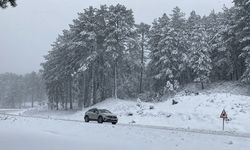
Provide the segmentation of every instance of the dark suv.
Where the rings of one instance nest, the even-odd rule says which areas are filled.
[[[94,108],[89,110],[85,113],[85,114],[84,118],[85,122],[93,121],[97,121],[99,123],[107,122],[111,122],[112,124],[116,124],[118,121],[118,119],[116,115],[112,114],[109,110],[104,109],[100,109]]]

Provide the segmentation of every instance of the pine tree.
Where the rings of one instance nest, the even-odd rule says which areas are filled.
[[[208,40],[207,33],[205,29],[205,27],[200,18],[200,16],[198,16],[194,13],[196,12],[192,12],[190,16],[189,21],[190,25],[192,25],[192,29],[190,34],[189,47],[189,64],[192,69],[193,69],[195,76],[195,77],[194,81],[197,82],[201,83],[202,89],[204,89],[204,83],[208,82],[209,80],[210,73],[212,69],[212,65],[211,64],[212,62],[210,56],[210,51],[208,45]]]
[[[167,83],[174,85],[176,81],[180,82],[184,82],[185,78],[184,77],[184,73],[186,69],[187,57],[187,34],[185,26],[186,25],[185,14],[181,12],[181,10],[177,7],[175,7],[171,16],[170,20],[165,13],[162,18],[159,18],[153,25],[151,33],[150,46],[152,50],[151,54],[151,61],[149,67],[152,69],[153,77],[155,80],[155,87],[154,85],[155,90],[163,94],[164,88]]]
[[[211,53],[212,65],[213,69],[211,72],[211,80],[223,80],[228,79],[228,77],[231,73],[232,69],[232,65],[230,63],[230,52],[228,48],[225,47],[227,47],[227,43],[222,41],[226,41],[225,38],[225,34],[229,33],[226,31],[228,28],[226,21],[227,22],[229,21],[226,15],[225,11],[222,13],[216,14],[213,10],[209,15],[209,16],[202,18],[205,23],[207,33],[208,37],[208,41],[209,46],[211,49]]]
[[[170,50],[171,52],[170,46],[168,41],[172,38],[169,33],[170,31],[170,20],[169,18],[165,13],[162,17],[157,20],[154,21],[150,34],[149,46],[151,51],[150,52],[150,61],[148,67],[149,76],[153,79],[153,83],[152,90],[155,92],[163,94],[163,87],[165,86],[166,80],[166,79],[173,78],[172,67],[171,69]]]
[[[34,72],[27,74],[23,75],[19,75],[12,73],[10,73],[0,74],[0,107],[11,108],[20,108],[24,107],[27,102],[31,103],[31,107],[33,102],[40,102],[46,100],[46,95],[44,90],[43,89],[44,84],[42,80],[40,75]]]
[[[139,37],[138,41],[140,46],[141,52],[141,68],[139,89],[139,93],[142,93],[143,91],[143,77],[145,65],[145,52],[148,48],[148,41],[149,35],[150,25],[144,24],[146,23],[142,23],[138,25],[137,26],[137,33]]]
[[[115,6],[110,6],[109,9],[108,19],[107,26],[109,27],[107,33],[108,31],[107,40],[107,50],[110,55],[111,59],[112,58],[110,63],[113,67],[113,80],[114,78],[113,85],[114,83],[113,90],[113,97],[117,99],[118,77],[119,73],[118,75],[119,69],[118,71],[119,65],[124,62],[121,61],[125,52],[126,52],[126,48],[125,44],[129,41],[132,34],[132,30],[134,27],[134,20],[132,12],[132,10],[127,10],[125,6],[119,4]]]
[[[78,18],[73,20],[69,30],[64,30],[62,36],[61,34],[52,46],[52,49],[46,57],[46,61],[43,65],[43,76],[46,81],[46,88],[48,91],[50,102],[54,104],[62,103],[67,110],[67,103],[70,102],[70,108],[72,108],[72,102],[78,100],[78,106],[89,106],[97,103],[107,98],[112,96],[116,97],[118,92],[122,96],[136,96],[135,84],[138,85],[138,75],[139,69],[140,51],[138,46],[133,15],[131,10],[127,10],[126,7],[121,5],[111,6],[102,5],[99,9],[91,7],[78,14]],[[78,85],[82,83],[84,85]]]
[[[250,48],[250,1],[248,0],[234,0],[235,6],[237,10],[236,21],[237,24],[235,28],[236,32],[236,35],[239,40],[240,44],[240,48],[242,51],[241,57],[245,58],[246,70],[243,75],[243,80],[249,82],[250,72],[250,54],[249,56]]]
[[[185,14],[182,12],[181,11],[179,7],[175,7],[173,10],[173,12],[171,15],[171,26],[170,37],[171,35],[170,43],[172,62],[173,69],[172,69],[175,79],[176,80],[182,84],[185,83],[186,78],[185,77],[185,71],[187,67],[187,65],[186,65],[188,60],[187,53],[188,46],[187,45],[187,32],[186,25]],[[174,81],[170,81],[173,83],[174,83]]]

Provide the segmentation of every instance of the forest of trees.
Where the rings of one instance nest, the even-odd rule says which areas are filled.
[[[18,108],[33,107],[36,101],[37,102],[44,102],[47,100],[46,93],[44,85],[41,74],[33,72],[25,75],[19,75],[11,73],[0,74],[0,108]]]
[[[118,98],[129,98],[146,97],[149,99],[167,94],[172,95],[180,88],[189,83],[194,82],[198,83],[202,89],[206,88],[206,83],[222,80],[240,80],[245,82],[249,82],[250,72],[250,0],[234,0],[235,6],[231,8],[224,8],[222,12],[217,13],[213,11],[207,16],[200,16],[194,10],[187,17],[178,7],[174,8],[170,15],[164,14],[159,18],[154,20],[151,26],[144,23],[136,24],[133,15],[133,11],[122,5],[110,6],[103,5],[98,8],[90,7],[78,14],[78,18],[74,19],[68,30],[64,30],[62,34],[58,36],[47,56],[45,57],[46,62],[42,64],[43,68],[43,78],[44,78],[49,101],[57,109],[73,109],[73,104],[78,104],[78,108],[80,108],[92,105],[111,97]]]

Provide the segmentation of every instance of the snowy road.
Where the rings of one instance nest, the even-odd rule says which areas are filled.
[[[90,123],[86,123],[73,121],[60,120],[23,117],[0,115],[0,149],[7,150],[32,150],[36,149],[38,150],[51,149],[55,150],[82,149],[100,150],[101,149],[137,150],[141,149],[146,150],[159,150],[174,149],[189,150],[198,149],[209,150],[213,149],[228,150],[248,150],[250,147],[250,138],[239,137],[240,135],[234,135],[231,132],[229,136],[223,136],[230,133],[221,134],[219,133],[209,133],[205,134],[205,130],[200,132],[189,130],[162,127],[144,126],[137,125],[135,126],[122,124],[118,125]]]
[[[115,126],[127,126],[137,128],[147,128],[152,129],[165,130],[183,132],[187,132],[201,134],[207,134],[216,135],[227,136],[236,137],[249,138],[250,140],[250,133],[236,132],[222,131],[218,131],[199,129],[192,129],[180,128],[161,126],[144,125],[136,124],[127,124],[119,123]],[[38,116],[17,115],[13,114],[3,113],[0,113],[0,115],[3,115],[7,117],[9,116],[16,117],[33,118],[41,119],[52,120],[72,122],[85,123],[83,120],[78,120],[66,119],[50,117]],[[112,125],[110,124],[106,123],[108,124],[106,125]],[[91,122],[89,123],[93,123],[95,122]],[[88,122],[87,124],[89,124]]]

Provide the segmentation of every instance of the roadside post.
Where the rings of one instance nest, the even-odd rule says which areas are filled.
[[[226,113],[225,109],[223,109],[221,114],[220,117],[221,118],[223,119],[223,127],[222,128],[224,132],[224,124],[225,120],[229,117],[227,117],[227,113]]]

